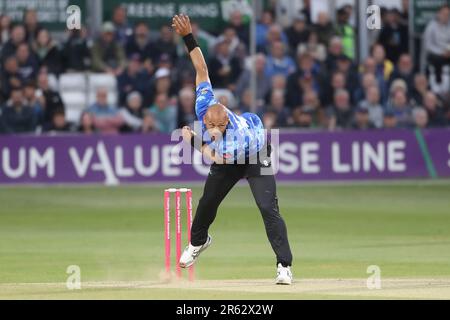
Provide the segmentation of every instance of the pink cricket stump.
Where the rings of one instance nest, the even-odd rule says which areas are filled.
[[[187,223],[188,241],[190,245],[191,237],[192,215],[192,192],[189,188],[186,194],[186,203],[187,219]],[[195,276],[194,271],[194,266],[192,265],[189,269],[189,279],[190,281],[194,281]]]
[[[179,190],[178,189],[175,193],[175,202],[176,224],[176,272],[178,277],[181,277],[182,273],[181,272],[181,268],[179,264],[179,261],[181,257],[181,194]]]
[[[170,194],[167,190],[164,193],[164,202],[165,224],[165,262],[166,272],[169,276],[171,271],[170,268],[171,253],[170,228]]]

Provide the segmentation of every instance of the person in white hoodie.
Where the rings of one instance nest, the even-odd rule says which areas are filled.
[[[445,65],[450,65],[450,5],[443,5],[437,13],[436,18],[429,22],[424,33],[424,44],[427,55],[428,62],[435,68],[436,81],[441,84],[442,78],[442,70]]]

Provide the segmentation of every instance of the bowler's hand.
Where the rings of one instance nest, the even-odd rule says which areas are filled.
[[[192,29],[190,21],[188,16],[183,14],[179,14],[181,15],[175,15],[173,18],[172,22],[172,26],[175,30],[177,34],[183,37],[191,33],[192,33]]]

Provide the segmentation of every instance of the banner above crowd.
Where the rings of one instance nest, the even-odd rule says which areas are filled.
[[[209,172],[208,165],[199,160],[192,164],[185,164],[173,158],[175,147],[181,144],[177,141],[171,141],[170,136],[158,134],[143,135],[101,136],[0,136],[0,184],[16,184],[27,183],[31,184],[74,183],[100,183],[109,185],[140,182],[144,183],[178,181],[203,181]],[[278,180],[298,182],[308,181],[386,179],[441,177],[450,177],[450,129],[436,129],[435,130],[415,131],[404,130],[330,133],[320,132],[298,132],[280,133],[278,142],[274,143],[273,162]],[[201,159],[201,155],[196,151],[193,157]]]
[[[152,28],[159,28],[160,26],[170,24],[172,17],[178,13],[184,13],[200,24],[202,29],[211,32],[217,32],[221,31],[233,10],[237,9],[245,16],[251,15],[251,8],[248,0],[169,0],[165,1],[155,0],[139,0],[133,1],[115,0],[103,1],[103,21],[111,20],[114,8],[121,6],[126,7],[128,21],[132,24],[139,21],[144,21]]]
[[[35,10],[39,24],[53,31],[62,31],[67,29],[66,22],[70,14],[67,12],[67,8],[71,5],[75,5],[79,7],[81,11],[81,17],[82,21],[85,21],[87,10],[87,0],[8,0],[0,0],[0,10],[1,14],[11,17],[13,22],[23,22],[25,12],[28,10]]]

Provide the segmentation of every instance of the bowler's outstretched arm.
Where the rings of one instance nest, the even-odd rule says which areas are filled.
[[[196,42],[192,34],[192,28],[190,22],[189,17],[183,14],[173,16],[173,26],[178,34],[182,36],[188,48],[191,60],[194,66],[196,73],[196,86],[203,82],[210,82],[207,65],[200,47],[196,46]]]

